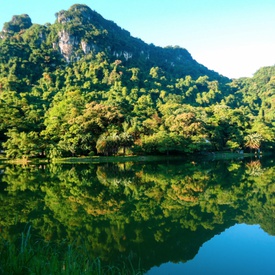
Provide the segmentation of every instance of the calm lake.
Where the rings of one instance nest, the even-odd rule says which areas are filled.
[[[60,243],[70,243],[79,245],[95,258],[100,257],[104,263],[115,265],[130,260],[133,266],[141,266],[148,275],[163,274],[275,274],[275,162],[271,159],[258,159],[228,160],[202,160],[192,161],[178,159],[174,161],[110,163],[77,164],[69,165],[54,164],[21,166],[0,164],[0,236],[8,240],[14,240],[31,225],[32,235],[49,242]]]

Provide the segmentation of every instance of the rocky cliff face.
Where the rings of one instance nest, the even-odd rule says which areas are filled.
[[[58,33],[59,39],[59,43],[58,43],[60,50],[61,53],[68,63],[70,61],[72,56],[74,53],[74,48],[78,46],[80,42],[80,38],[77,36],[70,35],[70,33],[64,30],[63,30]]]
[[[82,53],[85,55],[89,54],[92,51],[97,53],[98,49],[96,45],[90,42],[90,43],[84,40],[80,36],[71,34],[63,29],[63,30],[58,33],[59,40],[58,44],[60,52],[66,60],[68,62],[69,62],[81,59],[81,55],[78,50],[82,50]],[[56,48],[56,44],[55,43],[54,48]]]
[[[117,26],[114,22],[106,20],[100,15],[93,11],[86,5],[74,5],[67,11],[63,10],[56,14],[57,18],[56,23],[60,25],[61,30],[58,34],[59,39],[58,46],[62,55],[63,55],[67,62],[78,60],[82,54],[86,55],[92,52],[97,52],[102,51],[107,52],[111,57],[128,61],[136,57],[140,57],[144,58],[144,52],[146,52],[146,56],[149,56],[148,47],[145,43],[138,39],[131,37],[130,33]],[[133,41],[138,41],[138,45],[132,46]],[[142,49],[138,46],[142,45]]]
[[[61,10],[57,15],[57,23],[61,25],[62,30],[58,34],[59,40],[58,44],[61,54],[63,55],[67,62],[78,60],[81,56],[81,53],[85,55],[89,54],[92,51],[96,51],[97,49],[96,45],[91,41],[93,39],[87,39],[87,33],[91,32],[94,29],[93,20],[95,12],[85,5],[74,5],[67,11]],[[82,51],[80,54],[80,50]]]

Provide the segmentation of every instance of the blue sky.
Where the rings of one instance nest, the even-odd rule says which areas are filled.
[[[209,68],[229,77],[235,77],[252,76],[261,66],[275,65],[275,0],[269,0],[160,0],[140,0],[136,1],[122,0],[69,0],[62,1],[58,0],[39,1],[34,0],[0,0],[0,29],[4,22],[10,21],[13,15],[28,13],[34,23],[44,24],[48,22],[53,24],[55,20],[54,14],[63,9],[67,9],[72,5],[78,3],[87,5],[107,19],[113,21],[123,28],[129,31],[134,36],[139,38],[148,43],[152,43],[158,46],[177,45],[187,49],[196,60]]]

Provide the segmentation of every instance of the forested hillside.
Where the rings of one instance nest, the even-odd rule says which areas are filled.
[[[5,23],[0,34],[0,148],[8,158],[48,157],[53,158],[62,156],[136,154],[188,154],[207,151],[272,149],[274,144],[275,67],[262,68],[251,78],[231,80],[212,71],[195,61],[187,50],[179,47],[162,48],[146,44],[142,40],[132,37],[129,32],[118,27],[114,22],[106,20],[100,15],[85,5],[74,5],[67,11],[57,12],[55,24],[34,25],[28,15],[15,15],[10,22]]]

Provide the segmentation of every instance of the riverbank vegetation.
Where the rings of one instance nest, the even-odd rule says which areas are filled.
[[[251,78],[247,78],[231,80],[212,71],[197,63],[186,50],[178,47],[162,48],[146,44],[140,40],[132,37],[114,23],[106,20],[85,5],[75,5],[67,11],[58,12],[56,23],[42,25],[32,24],[29,16],[14,16],[11,22],[5,23],[0,38],[0,150],[8,159],[50,158],[101,155],[105,156],[124,155],[169,155],[173,154],[188,155],[200,152],[219,152],[225,150],[235,152],[266,150],[271,152],[274,147],[274,129],[275,67],[262,68]]]
[[[65,242],[58,245],[50,243],[40,240],[34,241],[35,239],[31,234],[31,226],[24,233],[23,231],[19,240],[12,242],[0,239],[0,274],[39,274],[43,275],[50,274],[76,274],[113,275],[140,275],[144,273],[141,268],[135,268],[132,266],[131,259],[126,259],[116,266],[104,265],[99,258],[95,259],[91,258],[84,247],[78,247],[73,244],[68,245]]]

